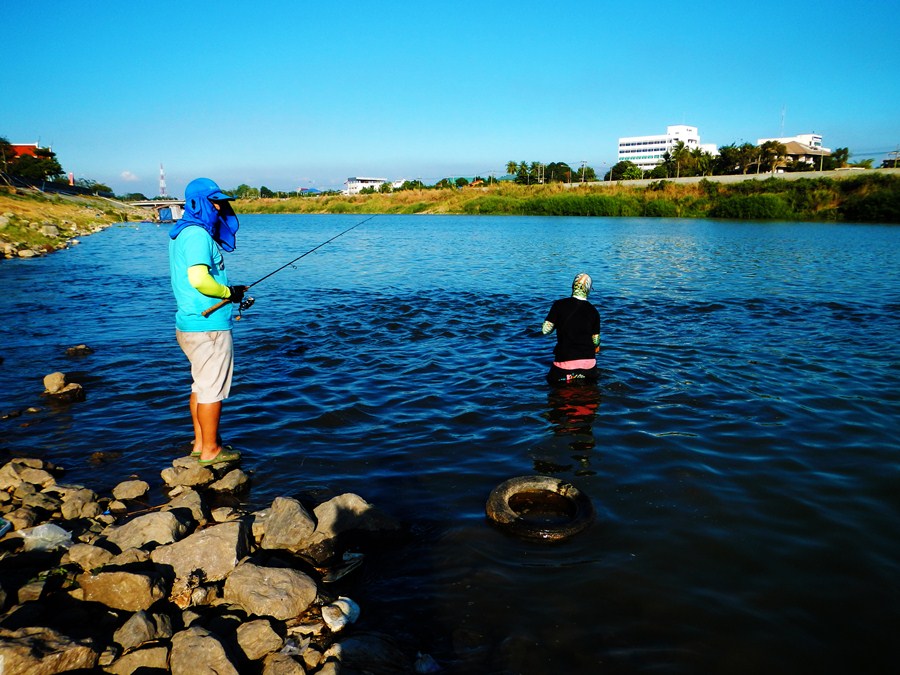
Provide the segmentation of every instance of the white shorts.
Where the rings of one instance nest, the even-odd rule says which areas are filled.
[[[176,330],[177,341],[190,362],[193,381],[191,391],[196,394],[197,403],[215,403],[227,398],[230,392],[233,372],[233,343],[231,330],[222,331],[190,332]]]

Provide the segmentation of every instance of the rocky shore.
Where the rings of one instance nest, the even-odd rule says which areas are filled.
[[[0,258],[31,258],[67,248],[80,242],[78,238],[101,231],[114,223],[139,220],[153,217],[155,212],[137,208],[121,202],[95,197],[53,195],[19,189],[8,188],[0,190]]]
[[[165,502],[147,505],[151,484],[136,478],[117,484],[109,495],[63,481],[65,470],[44,459],[19,457],[7,460],[0,469],[0,597],[0,669],[5,675],[77,672],[106,673],[242,674],[431,673],[441,669],[429,656],[404,649],[388,635],[354,629],[361,607],[340,592],[341,580],[363,567],[366,547],[403,535],[401,525],[354,493],[317,498],[278,497],[265,509],[250,512],[241,507],[250,488],[250,477],[236,464],[201,466],[193,456],[179,457],[160,471]]]

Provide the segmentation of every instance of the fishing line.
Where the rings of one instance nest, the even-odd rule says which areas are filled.
[[[292,260],[250,284],[246,286],[247,290],[286,268],[293,265],[299,260],[354,229],[377,216],[379,214],[373,214],[361,221],[298,256]],[[203,317],[207,317],[219,308],[231,303],[231,299],[226,299],[202,312]],[[240,303],[239,310],[248,309],[254,302],[253,298],[249,297]]]

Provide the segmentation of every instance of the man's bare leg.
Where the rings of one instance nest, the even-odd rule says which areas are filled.
[[[221,450],[221,446],[218,441],[218,430],[222,406],[221,401],[213,403],[197,403],[196,395],[192,393],[190,403],[191,412],[195,435],[194,452],[200,451],[200,460],[210,460],[217,456]]]

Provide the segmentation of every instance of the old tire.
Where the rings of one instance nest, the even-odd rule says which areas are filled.
[[[544,541],[559,541],[570,537],[585,529],[594,520],[594,510],[589,498],[571,483],[548,476],[535,475],[512,478],[502,483],[492,490],[486,504],[486,513],[489,519],[500,528],[522,538]]]

